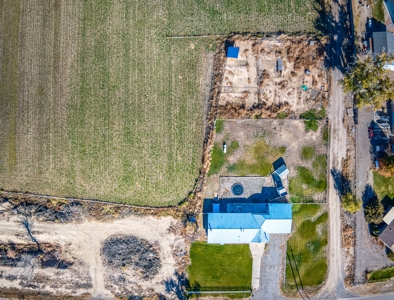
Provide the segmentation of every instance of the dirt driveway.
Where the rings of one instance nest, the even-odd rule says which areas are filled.
[[[36,269],[36,276],[50,279],[44,284],[39,286],[40,290],[54,293],[75,294],[89,293],[94,297],[102,299],[114,299],[114,293],[122,294],[123,287],[116,286],[109,280],[109,276],[118,270],[111,270],[104,266],[100,254],[102,244],[108,237],[119,234],[136,236],[158,246],[161,263],[161,268],[156,276],[151,280],[145,281],[141,279],[135,281],[128,278],[122,283],[129,291],[133,289],[140,293],[151,293],[156,292],[165,294],[164,280],[171,277],[176,267],[176,262],[173,255],[173,250],[176,246],[180,247],[184,246],[184,240],[178,236],[168,232],[168,229],[175,220],[169,217],[161,218],[133,216],[107,223],[99,222],[87,222],[79,224],[60,224],[35,222],[32,228],[32,233],[40,243],[47,242],[61,245],[66,254],[75,258],[77,262],[70,268],[65,270],[47,271],[49,269]],[[10,220],[0,220],[0,241],[10,243],[23,243],[30,242],[25,229],[13,216]],[[0,271],[4,272],[5,276],[0,279],[0,286],[7,287],[19,287],[19,280],[6,280],[7,276],[19,272],[14,268],[0,267]],[[77,281],[84,276],[87,285],[79,288],[76,283],[70,291],[64,286],[57,288],[55,282],[65,277],[72,281]]]

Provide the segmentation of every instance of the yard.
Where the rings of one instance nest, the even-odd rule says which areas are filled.
[[[196,242],[191,245],[190,253],[191,263],[188,269],[190,288],[192,290],[210,291],[221,290],[248,290],[251,288],[252,266],[252,257],[249,249],[249,245],[218,245],[208,244],[201,242]]]
[[[218,120],[216,124],[216,132],[215,143],[212,153],[211,165],[207,182],[206,198],[212,197],[219,189],[219,176],[269,176],[274,169],[273,163],[282,157],[289,170],[289,193],[291,202],[324,202],[327,184],[326,179],[327,166],[325,128],[324,122],[316,121],[317,131],[307,130],[303,120],[258,119],[256,120]],[[223,143],[226,143],[227,151],[223,153]]]
[[[327,226],[328,214],[320,205],[314,204],[293,204],[293,224],[295,230],[287,243],[286,278],[284,289],[293,293],[297,285],[305,287],[313,287],[322,284],[326,277],[327,265],[326,253],[327,237]]]
[[[0,77],[0,185],[0,189],[62,196],[90,198],[133,204],[161,206],[178,204],[193,187],[201,162],[205,102],[208,95],[210,75],[208,66],[213,64],[207,53],[215,49],[217,41],[212,38],[194,38],[172,39],[167,36],[226,34],[233,32],[313,32],[317,14],[314,0],[299,0],[289,3],[278,0],[254,1],[214,0],[152,1],[100,0],[40,1],[2,0],[0,4]]]

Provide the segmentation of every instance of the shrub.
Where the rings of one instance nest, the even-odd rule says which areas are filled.
[[[382,221],[383,220],[384,208],[381,202],[377,200],[376,200],[371,203],[367,205],[364,212],[365,212],[365,218],[368,224],[369,223],[376,224],[380,224]]]
[[[391,261],[394,261],[394,252],[392,251],[390,250],[392,249],[386,248],[388,249],[387,256]]]
[[[280,119],[286,119],[288,117],[288,113],[286,112],[280,112],[279,114],[278,112],[277,118]]]
[[[362,203],[362,201],[361,200],[356,198],[356,196],[350,193],[347,193],[341,197],[342,206],[344,210],[350,212],[350,213],[354,213],[361,209]]]

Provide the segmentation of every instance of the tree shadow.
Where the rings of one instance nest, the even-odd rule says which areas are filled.
[[[362,196],[363,206],[365,209],[365,206],[373,202],[378,200],[377,196],[373,188],[370,184],[366,184],[363,193],[362,191]]]
[[[189,299],[186,289],[190,287],[189,282],[190,281],[186,278],[186,274],[175,271],[174,274],[175,278],[173,277],[167,278],[165,281],[165,291],[170,294],[177,298],[174,299],[184,300]]]
[[[353,41],[354,37],[353,32],[354,32],[354,28],[352,16],[352,10],[351,1],[345,1],[345,4],[340,4],[338,0],[332,0],[330,4],[326,4],[324,0],[316,0],[313,5],[313,8],[318,15],[315,21],[314,26],[316,30],[324,35],[329,35],[330,41],[326,53],[325,62],[325,66],[333,69],[338,68],[343,74],[346,70],[347,65],[354,61],[354,56],[355,50]],[[337,21],[332,12],[332,5],[340,5],[339,19]]]
[[[351,192],[350,180],[345,176],[344,177],[343,172],[340,171],[334,168],[331,170],[331,174],[333,178],[334,182],[334,187],[336,190],[338,195],[341,196],[347,193]]]

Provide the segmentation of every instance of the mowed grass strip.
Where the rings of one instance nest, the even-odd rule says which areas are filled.
[[[252,259],[248,245],[220,245],[208,244],[201,242],[196,242],[191,245],[190,252],[191,265],[188,268],[189,282],[191,290],[196,289],[206,290],[210,291],[218,288],[222,288],[226,290],[234,290],[242,288],[250,289],[251,285],[252,269]]]
[[[296,283],[300,286],[316,286],[322,284],[325,278],[327,269],[326,251],[327,239],[327,228],[328,212],[321,212],[321,206],[314,204],[293,204],[293,222],[295,230],[287,243],[286,278],[286,286],[292,289],[296,288]]]
[[[231,32],[282,31],[292,32],[313,31],[317,14],[314,8],[314,0],[301,0],[288,3],[279,0],[242,2],[230,0],[220,4],[216,1],[173,1],[79,0],[45,2],[37,0],[27,1],[3,0],[0,5],[1,21],[0,84],[1,88],[0,115],[0,188],[4,189],[60,196],[90,198],[132,204],[158,206],[175,205],[184,198],[193,187],[201,162],[203,135],[203,106],[202,91],[206,50],[215,48],[216,41],[212,38],[168,39],[170,35],[210,34],[226,34]]]

